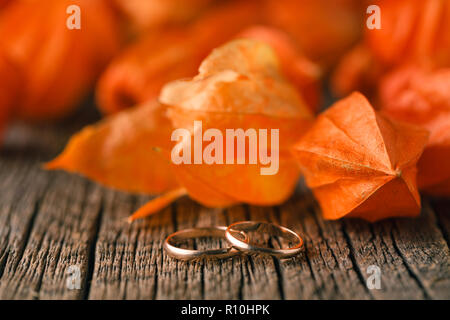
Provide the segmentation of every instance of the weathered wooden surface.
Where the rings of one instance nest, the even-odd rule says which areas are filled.
[[[372,224],[359,220],[322,221],[317,205],[309,193],[299,191],[283,206],[272,208],[237,206],[226,210],[206,209],[187,199],[182,199],[153,217],[129,225],[123,220],[149,197],[126,194],[106,189],[79,177],[61,172],[46,172],[40,169],[40,162],[48,160],[61,149],[68,136],[76,127],[65,126],[57,128],[14,129],[0,155],[0,299],[450,299],[450,262],[449,245],[450,221],[450,201],[424,199],[424,210],[418,219],[392,219]],[[305,251],[296,258],[285,260],[254,256],[242,256],[222,261],[204,261],[185,263],[171,259],[162,251],[162,242],[169,233],[179,229],[195,226],[224,225],[243,219],[274,221],[298,231],[305,239]],[[381,268],[381,290],[369,290],[366,285],[367,269],[371,264]],[[67,270],[70,265],[79,266],[81,273],[82,285],[80,290],[71,290],[66,286]],[[204,240],[198,240],[196,246],[201,247],[218,245]]]

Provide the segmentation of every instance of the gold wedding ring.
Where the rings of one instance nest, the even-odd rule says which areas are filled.
[[[176,244],[183,241],[190,239],[206,237],[216,237],[225,239],[225,232],[228,227],[222,226],[214,226],[216,227],[197,228],[187,229],[176,232],[167,237],[164,243],[164,248],[171,257],[183,260],[188,260],[205,258],[214,259],[224,259],[235,255],[240,252],[231,246],[224,248],[200,250],[179,248]],[[247,240],[245,233],[240,233],[244,244]]]
[[[241,252],[246,253],[252,253],[265,254],[281,258],[288,258],[296,255],[303,249],[303,240],[298,234],[288,228],[267,222],[241,221],[233,224],[228,227],[220,226],[187,229],[176,232],[167,237],[164,243],[164,248],[171,257],[183,260],[189,260],[205,258],[213,259],[222,259],[231,257]],[[228,240],[229,246],[224,248],[199,250],[195,249],[185,249],[176,245],[191,238],[213,237],[222,238]],[[289,245],[285,248],[278,249],[260,246],[253,244],[249,242],[251,232],[272,237],[279,237],[288,241]]]
[[[302,238],[295,232],[285,227],[266,222],[243,221],[241,222],[237,222],[231,225],[226,229],[225,236],[231,245],[241,251],[248,253],[255,253],[266,254],[280,258],[288,258],[297,255],[302,250],[303,244]],[[250,239],[249,232],[256,232],[262,234],[266,234],[273,237],[279,237],[288,240],[291,245],[286,248],[275,249],[273,248],[258,246],[252,244],[248,241],[243,241],[237,238],[234,234],[238,233],[242,233],[246,234],[248,239]]]

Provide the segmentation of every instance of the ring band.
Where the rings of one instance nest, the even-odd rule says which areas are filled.
[[[164,248],[171,257],[183,260],[189,260],[202,258],[217,259],[221,259],[230,257],[240,253],[239,251],[230,246],[225,248],[201,250],[179,248],[174,244],[177,242],[189,239],[205,237],[212,237],[225,238],[225,232],[228,227],[222,226],[214,226],[216,227],[197,228],[187,229],[175,232],[167,237],[164,243]],[[244,243],[248,240],[244,233],[239,233],[243,235]]]
[[[266,222],[242,221],[230,225],[226,230],[225,234],[226,238],[232,246],[244,252],[251,253],[261,253],[271,255],[280,258],[288,258],[297,255],[302,250],[303,244],[302,238],[295,232],[285,227]],[[250,244],[248,241],[242,241],[234,236],[232,234],[237,232],[244,233],[249,237],[248,232],[253,232],[266,233],[272,236],[278,236],[287,239],[295,245],[287,248],[275,249],[266,247],[262,247]]]

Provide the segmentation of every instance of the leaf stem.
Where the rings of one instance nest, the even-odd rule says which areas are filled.
[[[128,219],[129,224],[130,223],[137,219],[143,218],[155,213],[166,207],[173,202],[179,198],[187,194],[187,190],[184,188],[179,188],[170,191],[156,198],[151,200],[132,214]]]

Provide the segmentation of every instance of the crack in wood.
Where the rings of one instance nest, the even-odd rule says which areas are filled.
[[[426,299],[430,299],[430,296],[420,279],[409,266],[407,261],[406,259],[398,247],[395,240],[393,235],[391,231],[391,237],[393,241],[393,246],[397,252],[400,257],[401,257],[407,271],[410,276],[417,284],[423,292],[423,295],[424,293]]]
[[[360,280],[361,284],[366,290],[372,299],[374,297],[368,289],[366,284],[366,280],[357,262],[355,254],[355,250],[351,244],[351,240],[345,228],[345,224],[342,224],[342,231],[347,244],[350,250],[350,254],[349,255],[352,262],[353,268],[356,272],[359,280]]]
[[[104,209],[102,200],[94,225],[94,230],[93,237],[90,242],[90,245],[88,253],[87,268],[87,272],[85,282],[83,286],[84,289],[83,294],[83,299],[88,299],[92,280],[95,266],[96,252],[96,248],[98,240],[98,236],[100,229],[101,222],[103,217],[103,211]]]

